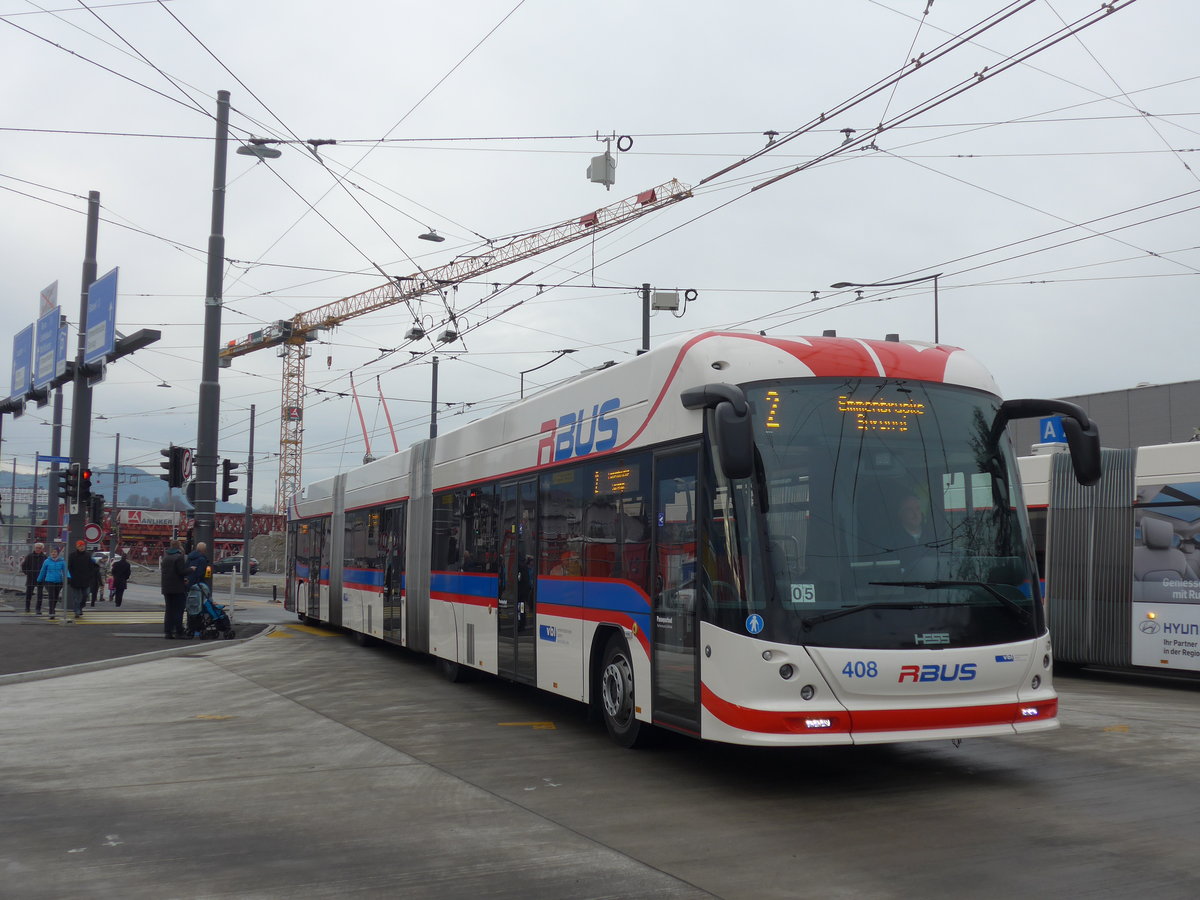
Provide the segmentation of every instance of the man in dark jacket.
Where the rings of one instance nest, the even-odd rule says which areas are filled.
[[[115,606],[120,607],[122,603],[124,593],[131,575],[131,565],[123,555],[117,555],[111,567],[112,587],[111,592]]]
[[[207,545],[203,542],[199,542],[188,556],[186,560],[188,569],[187,584],[188,589],[198,583],[203,582],[211,586],[211,576],[209,572],[210,561],[207,555]]]
[[[87,598],[90,591],[96,565],[83,540],[78,540],[76,544],[76,548],[69,554],[66,565],[69,588],[69,602],[76,618],[80,618]]]
[[[188,568],[182,549],[181,541],[173,539],[160,564],[161,582],[161,590],[165,601],[164,624],[164,635],[166,639],[183,638],[187,636],[183,623],[183,617],[186,597]]]
[[[36,612],[40,616],[43,599],[43,586],[38,580],[42,565],[47,558],[43,543],[34,543],[33,550],[22,559],[21,570],[26,579],[25,592],[25,613],[29,615],[35,587],[37,592]]]

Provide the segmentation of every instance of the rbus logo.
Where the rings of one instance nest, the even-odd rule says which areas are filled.
[[[564,414],[557,419],[543,422],[540,431],[544,436],[539,440],[537,448],[537,466],[612,449],[617,444],[618,420],[609,414],[620,408],[620,399],[615,397],[593,406],[589,417],[584,409]]]
[[[967,663],[965,664],[956,664],[952,666],[931,664],[922,666],[913,665],[901,666],[898,683],[902,683],[908,680],[915,682],[956,681],[970,681],[975,679],[977,663]]]

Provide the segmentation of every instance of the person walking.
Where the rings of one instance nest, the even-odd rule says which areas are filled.
[[[94,572],[97,567],[83,540],[77,540],[76,549],[69,554],[66,563],[70,606],[76,619],[81,618],[91,588]]]
[[[124,593],[131,575],[131,565],[123,555],[117,555],[111,567],[111,577],[112,581],[111,594],[115,607],[121,607]]]
[[[101,591],[105,575],[103,565],[93,559],[93,572],[91,582],[89,586],[90,596],[90,605],[94,607],[98,598],[103,600],[103,595]]]
[[[21,568],[26,580],[25,593],[25,613],[30,614],[33,596],[36,588],[37,601],[36,606],[36,614],[40,616],[43,602],[43,586],[39,578],[42,566],[47,557],[43,543],[38,542],[33,545],[33,549],[22,559]]]
[[[48,613],[48,618],[52,620],[56,619],[56,607],[59,601],[66,574],[65,562],[60,558],[60,553],[57,547],[53,547],[49,555],[43,563],[38,576],[38,581],[45,586],[49,606]]]
[[[165,600],[164,623],[164,635],[165,639],[186,638],[183,621],[187,586],[188,569],[182,548],[182,542],[178,539],[173,539],[160,564],[161,591]]]

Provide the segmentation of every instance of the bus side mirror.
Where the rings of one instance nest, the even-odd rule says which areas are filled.
[[[998,436],[1010,420],[1056,415],[1061,416],[1076,478],[1081,485],[1088,486],[1096,484],[1101,476],[1101,453],[1097,426],[1078,405],[1061,400],[1017,399],[1005,401],[1001,404],[993,429],[994,435]]]
[[[719,464],[724,475],[731,479],[747,478],[755,474],[755,455],[752,425],[747,402],[740,387],[726,383],[712,383],[681,392],[681,400],[684,407],[690,409],[713,409],[714,437],[717,447]]]

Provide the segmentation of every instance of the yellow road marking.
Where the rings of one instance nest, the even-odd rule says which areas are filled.
[[[204,720],[223,720],[235,718],[237,716],[227,715],[205,714],[195,715],[194,718]]]
[[[556,725],[552,722],[502,722],[497,725],[503,727],[529,727],[535,730],[556,730]]]
[[[317,636],[338,636],[338,632],[302,624],[287,624],[286,628]]]
[[[1118,725],[1108,726],[1103,729],[1105,732],[1120,733],[1129,733],[1130,727],[1127,725]]]

